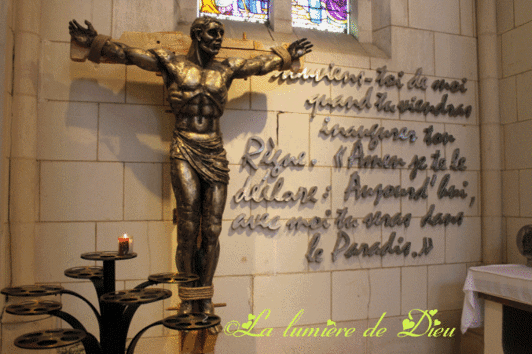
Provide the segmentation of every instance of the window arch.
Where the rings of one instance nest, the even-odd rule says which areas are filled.
[[[236,21],[243,21],[264,23],[268,21],[268,17],[270,0],[198,0],[198,11],[200,16],[214,16],[220,19],[224,19]]]

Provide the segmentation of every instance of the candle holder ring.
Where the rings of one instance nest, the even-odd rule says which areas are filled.
[[[137,289],[118,291],[106,294],[101,297],[101,301],[105,303],[125,305],[135,304],[136,305],[145,304],[162,300],[169,298],[173,293],[169,290],[158,288],[150,288],[148,289]]]
[[[70,268],[64,271],[64,275],[71,278],[78,279],[103,279],[103,267],[97,266],[78,266],[76,267]]]
[[[154,285],[162,283],[171,284],[176,284],[180,285],[198,280],[200,277],[194,274],[174,273],[160,273],[154,274],[149,276],[147,281],[135,286],[135,289],[142,289]]]
[[[51,300],[43,300],[39,299],[37,300],[32,300],[10,305],[5,308],[6,312],[13,315],[29,316],[36,315],[44,315],[54,311],[60,311],[63,305],[59,302]]]
[[[194,313],[182,314],[171,316],[163,319],[163,325],[170,329],[182,331],[198,330],[210,328],[220,324],[221,320],[218,316],[214,315],[210,315],[203,313]]]
[[[20,348],[25,349],[50,349],[63,347],[75,344],[85,339],[87,335],[85,331],[74,329],[58,329],[56,330],[49,330],[33,332],[23,335],[15,339],[15,345]]]
[[[171,273],[159,273],[157,274],[153,274],[148,277],[149,280],[155,283],[183,283],[192,282],[198,280],[200,276],[193,274]]]
[[[110,251],[102,251],[98,252],[92,252],[81,254],[81,258],[86,260],[101,261],[114,261],[118,260],[131,259],[137,257],[137,254],[133,252],[125,254],[119,254],[118,252]]]
[[[55,285],[24,285],[15,287],[5,288],[0,291],[1,294],[9,296],[22,297],[39,297],[43,296],[58,295],[65,289],[61,286]]]

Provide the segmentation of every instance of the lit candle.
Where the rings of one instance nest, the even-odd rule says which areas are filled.
[[[133,249],[133,239],[131,238],[126,234],[122,235],[124,236],[118,238],[118,247],[119,245],[118,254],[121,255],[125,255],[129,253],[132,253]]]

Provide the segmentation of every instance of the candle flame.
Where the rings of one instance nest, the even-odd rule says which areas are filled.
[[[126,232],[123,236],[123,238],[129,238]]]

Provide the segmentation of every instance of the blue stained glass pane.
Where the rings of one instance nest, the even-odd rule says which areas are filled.
[[[302,27],[335,32],[347,32],[349,20],[348,0],[292,0],[292,23],[294,27]]]
[[[213,16],[222,19],[241,21],[258,22],[263,23],[268,20],[269,4],[269,0],[198,0],[199,15]]]

